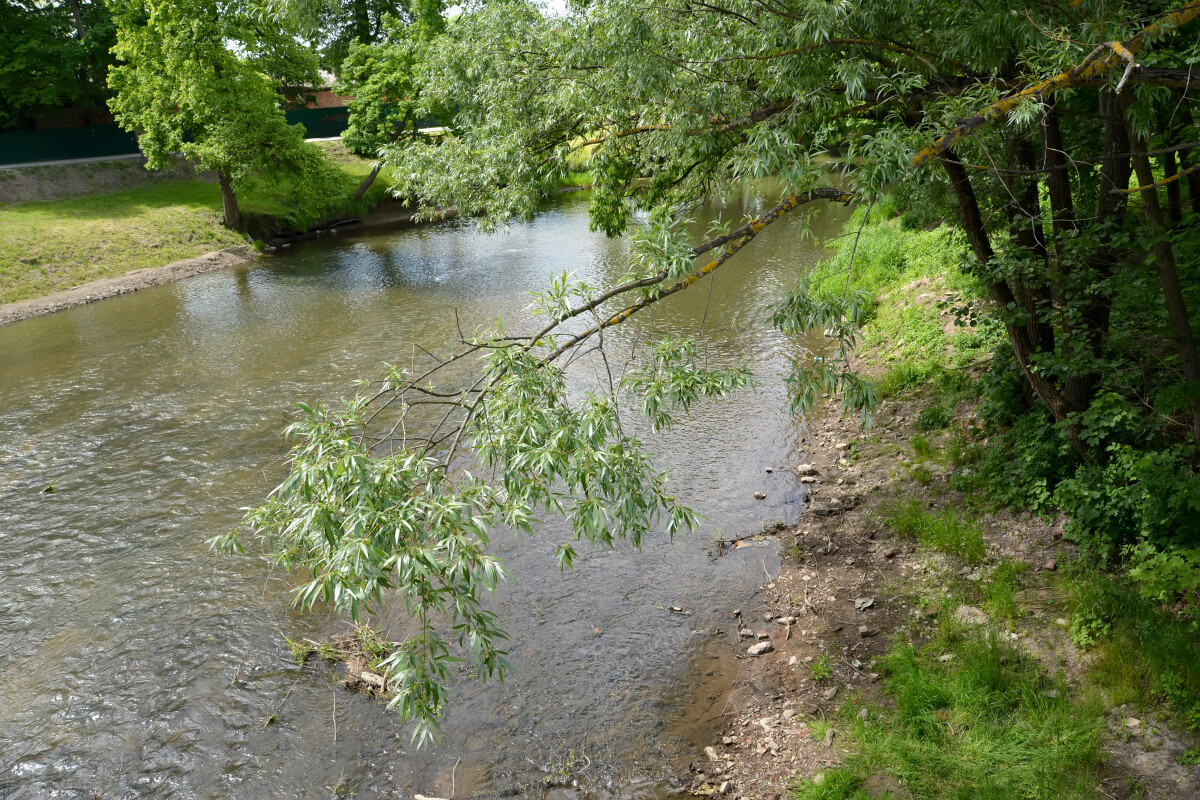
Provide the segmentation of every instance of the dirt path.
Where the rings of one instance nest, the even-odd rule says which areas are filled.
[[[44,296],[0,306],[0,326],[110,297],[231,267],[252,262],[259,256],[250,247],[234,247],[158,267],[136,270]]]

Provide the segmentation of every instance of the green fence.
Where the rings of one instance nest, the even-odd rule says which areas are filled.
[[[0,132],[0,165],[11,165],[49,161],[131,155],[139,153],[135,135],[124,131],[114,124],[42,130]],[[347,126],[349,112],[346,107],[289,110],[285,113],[290,124],[304,124],[307,138],[328,138],[340,135]]]

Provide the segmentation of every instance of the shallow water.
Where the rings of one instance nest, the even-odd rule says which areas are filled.
[[[155,288],[0,328],[0,797],[385,797],[519,794],[663,796],[718,725],[720,695],[736,670],[732,607],[753,607],[753,592],[779,565],[772,546],[746,547],[719,558],[711,532],[734,535],[798,517],[803,491],[794,478],[800,424],[789,418],[779,376],[802,343],[771,330],[764,310],[816,257],[818,246],[783,223],[771,228],[706,284],[669,299],[655,312],[655,328],[702,332],[713,364],[747,357],[764,380],[761,388],[710,408],[653,442],[679,496],[708,518],[686,538],[649,537],[642,551],[582,552],[573,573],[560,574],[551,558],[563,526],[548,522],[533,539],[500,535],[494,544],[516,577],[495,603],[512,636],[510,656],[518,671],[501,684],[458,680],[442,747],[416,751],[405,728],[381,704],[338,688],[336,669],[318,660],[297,666],[280,634],[318,638],[342,630],[344,621],[289,610],[290,581],[259,560],[213,554],[205,540],[229,529],[284,476],[282,429],[296,400],[333,399],[410,351],[405,342],[437,343],[455,336],[454,308],[467,325],[518,317],[533,290],[553,271],[569,270],[594,282],[623,272],[626,245],[587,232],[585,203],[572,197],[506,234],[485,236],[460,223],[306,244],[254,265]],[[764,207],[760,195],[749,192],[712,202],[698,216],[698,234],[713,215],[735,218]],[[836,232],[845,212],[826,209],[812,225],[818,234]],[[646,319],[614,331],[617,341],[645,332]]]

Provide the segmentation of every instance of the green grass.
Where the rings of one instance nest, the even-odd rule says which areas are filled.
[[[1182,726],[1200,732],[1200,634],[1195,625],[1174,615],[1141,595],[1133,581],[1110,573],[1073,564],[1060,579],[1071,596],[1072,636],[1078,644],[1094,651],[1088,679],[1106,692],[1110,704],[1134,703],[1143,707],[1163,706],[1174,714]]]
[[[986,551],[981,529],[977,521],[963,518],[950,509],[931,511],[918,499],[912,498],[894,503],[884,514],[884,523],[899,535],[916,540],[923,546],[953,555],[970,564],[977,564],[983,561]]]
[[[227,247],[246,244],[243,236],[220,225],[221,201],[218,185],[195,178],[165,180],[98,196],[31,202],[0,208],[0,304],[29,299],[137,269],[155,267]],[[360,215],[386,197],[390,178],[385,168],[361,202],[353,199],[353,192],[371,169],[371,161],[352,155],[340,142],[316,143],[331,168],[320,180],[302,183],[288,176],[261,176],[250,181],[239,194],[240,207],[252,233],[259,236],[303,231],[314,224],[333,219]]]
[[[857,700],[848,701],[838,714],[838,725],[849,733],[851,754],[843,765],[825,773],[820,781],[802,784],[793,791],[795,800],[863,800],[881,797],[921,798],[925,800],[974,800],[978,798],[1099,798],[1095,790],[1102,722],[1094,710],[1071,701],[1065,687],[1047,678],[1030,659],[993,636],[952,632],[919,649],[899,641],[883,661],[884,689],[891,707],[874,709],[869,721],[860,720]],[[946,653],[953,654],[952,661],[939,660]]]
[[[0,303],[28,299],[136,269],[154,267],[245,242],[241,235],[219,225],[220,194],[217,185],[193,179],[151,184],[98,197],[65,199],[0,207]]]

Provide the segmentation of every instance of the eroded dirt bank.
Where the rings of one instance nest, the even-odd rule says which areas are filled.
[[[1094,654],[1081,651],[1070,638],[1064,593],[1056,582],[1061,566],[1073,556],[1074,547],[1062,539],[1063,518],[1049,520],[1026,513],[992,510],[978,518],[986,554],[973,565],[904,537],[889,527],[898,503],[916,503],[932,512],[966,509],[968,499],[948,486],[949,468],[913,458],[913,437],[927,438],[935,451],[958,433],[955,428],[939,433],[920,432],[916,419],[932,399],[916,394],[884,402],[875,416],[876,428],[864,431],[857,419],[843,419],[829,402],[812,425],[808,463],[796,466],[813,491],[803,523],[774,533],[785,555],[781,573],[763,587],[761,607],[729,609],[729,641],[743,664],[729,694],[718,700],[725,726],[691,764],[692,793],[745,800],[785,800],[798,781],[817,780],[860,748],[849,726],[877,724],[875,713],[895,707],[895,700],[883,687],[881,658],[900,641],[919,647],[937,640],[938,627],[949,624],[971,631],[989,631],[1036,659],[1046,674],[1066,684],[1069,696],[1087,693],[1085,673]],[[1096,797],[1194,799],[1200,792],[1200,766],[1188,766],[1184,753],[1197,746],[1196,737],[1168,726],[1153,709],[1106,706]],[[1019,575],[1014,614],[1002,620],[970,597],[984,591],[1002,563]],[[883,769],[861,787],[868,797],[910,797],[914,794]],[[969,420],[971,408],[958,408],[956,418]]]

